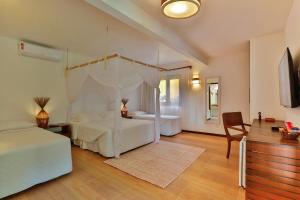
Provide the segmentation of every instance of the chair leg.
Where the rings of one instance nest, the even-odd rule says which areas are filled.
[[[231,147],[231,142],[229,139],[228,142],[227,154],[226,158],[229,159]]]

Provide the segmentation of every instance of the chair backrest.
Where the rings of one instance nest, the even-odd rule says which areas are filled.
[[[230,134],[228,130],[228,127],[235,126],[242,126],[242,129],[245,130],[246,130],[243,122],[242,113],[240,112],[226,112],[228,113],[223,113],[222,115],[224,128],[226,133],[226,135],[230,137]]]

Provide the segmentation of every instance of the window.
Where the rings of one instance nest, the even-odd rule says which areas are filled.
[[[160,83],[159,87],[160,89],[160,102],[165,102],[163,103],[167,102],[167,81],[165,80],[161,80]]]
[[[160,89],[160,101],[162,104],[169,105],[179,105],[180,89],[180,82],[179,78],[173,77],[168,77],[168,78],[161,80],[160,83],[159,87]]]
[[[179,79],[170,79],[170,101],[173,105],[173,103],[178,105],[179,103]]]

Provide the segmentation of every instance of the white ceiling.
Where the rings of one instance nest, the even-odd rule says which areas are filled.
[[[209,57],[214,57],[222,55],[229,51],[233,51],[240,48],[245,47],[250,39],[254,37],[283,30],[292,5],[293,0],[203,0],[203,4],[199,14],[189,19],[179,20],[169,19],[162,15],[160,7],[160,0],[130,0],[133,2],[152,16],[162,23],[171,28],[184,38],[187,43],[198,50],[200,53],[204,53]]]
[[[117,53],[152,64],[157,64],[158,47],[160,50],[160,63],[164,65],[179,66],[183,66],[180,64],[189,64],[189,60],[184,56],[132,28],[88,4],[82,0],[0,0],[0,35],[37,42],[47,45],[66,50],[67,48],[71,51],[93,57],[103,56],[107,52],[106,47],[108,44],[110,53]],[[106,25],[109,25],[109,33],[107,37],[106,30]]]
[[[160,47],[160,63],[166,66],[170,66],[174,67],[189,64],[193,61],[165,45],[124,23],[90,5],[83,0],[0,0],[0,35],[29,40],[63,49],[68,49],[71,51],[88,55],[94,57],[105,55],[106,51],[106,45],[108,44],[111,53],[116,52],[132,58],[137,59],[153,64],[157,64],[157,52]],[[247,47],[248,41],[253,37],[283,30],[292,4],[293,0],[203,0],[203,5],[199,14],[190,19],[180,20],[169,19],[162,15],[160,7],[160,0],[127,0],[139,7],[164,26],[168,27],[182,38],[188,45],[197,50],[199,54],[205,54],[209,57],[214,57],[222,55],[228,52]],[[105,28],[109,25],[109,35],[107,38]]]

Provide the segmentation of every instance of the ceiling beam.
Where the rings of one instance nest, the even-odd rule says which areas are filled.
[[[182,54],[196,63],[201,64],[207,65],[208,61],[207,56],[203,55],[197,51],[192,47],[185,42],[176,32],[167,27],[151,16],[139,7],[132,2],[127,0],[84,0],[88,3],[102,11],[114,17],[132,27],[146,34],[162,43],[171,48]]]

